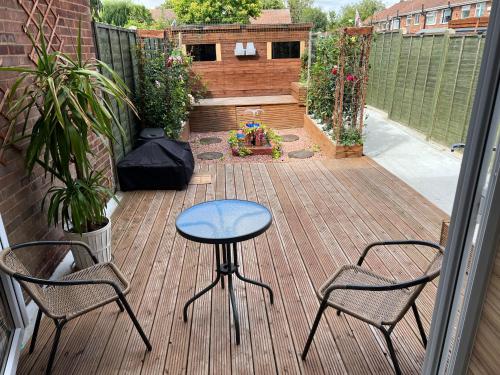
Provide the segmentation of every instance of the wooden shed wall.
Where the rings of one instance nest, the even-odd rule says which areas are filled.
[[[205,31],[174,31],[174,39],[182,45],[195,44],[206,44],[213,43],[220,44],[221,54],[221,61],[199,62],[193,63],[193,70],[202,76],[203,80],[207,85],[209,97],[231,97],[290,94],[290,86],[292,82],[298,81],[301,67],[301,59],[268,59],[268,42],[277,41],[301,41],[302,50],[306,50],[309,37],[309,29],[303,29],[296,30],[286,28],[280,29],[241,29]],[[253,42],[257,52],[256,56],[235,57],[234,50],[236,42]]]

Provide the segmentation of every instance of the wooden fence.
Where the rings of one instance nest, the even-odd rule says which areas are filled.
[[[422,132],[431,140],[447,145],[465,141],[485,40],[484,35],[453,35],[448,33],[428,35],[403,35],[399,32],[390,32],[375,35],[370,58],[370,76],[368,89],[367,104],[387,112],[389,118]]]
[[[138,78],[138,69],[136,49],[136,35],[135,31],[100,23],[94,23],[94,35],[97,58],[109,65],[122,79],[127,85],[131,92],[131,98],[134,99]],[[134,140],[139,128],[137,118],[130,109],[118,108],[117,104],[113,102],[115,113],[117,114],[123,130],[123,134],[116,125],[113,132],[115,140],[112,142],[113,156],[116,163],[118,161],[132,149]]]

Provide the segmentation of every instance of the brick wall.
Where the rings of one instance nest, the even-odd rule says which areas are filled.
[[[404,33],[408,33],[410,34],[415,33],[425,28],[426,29],[439,29],[448,28],[448,23],[441,23],[442,15],[445,9],[440,9],[436,11],[436,23],[432,25],[428,24],[425,20],[424,14],[420,14],[420,20],[419,24],[415,25],[414,22],[414,13],[412,16],[410,25],[407,25],[407,19],[405,14],[400,17],[400,29],[402,29]],[[452,6],[452,20],[458,20],[462,18],[462,6]],[[383,31],[385,28],[385,20],[380,22],[374,23],[375,29],[377,31]],[[489,16],[491,9],[491,1],[487,1],[485,7],[483,16]],[[476,8],[477,4],[470,4],[470,17],[476,17]]]
[[[0,209],[11,244],[30,240],[51,239],[59,239],[64,235],[59,228],[48,228],[45,214],[41,212],[41,203],[45,193],[50,186],[50,180],[45,178],[41,169],[37,168],[30,178],[25,171],[22,152],[8,147],[3,156],[4,164],[0,164]],[[31,43],[22,28],[29,16],[17,0],[0,0],[0,65],[5,66],[34,65],[28,56],[31,51]],[[82,30],[83,52],[87,58],[94,56],[94,49],[88,0],[53,0],[53,12],[60,17],[56,33],[63,42],[63,50],[71,53],[76,42],[79,20],[81,20]],[[31,268],[43,276],[48,276],[65,253],[65,249],[39,249],[26,254],[26,258]],[[111,177],[110,159],[106,149],[96,137],[91,140],[96,151],[95,164],[97,168],[106,170],[107,174]],[[14,75],[1,72],[0,77],[0,102],[3,97],[3,93],[12,83]],[[5,134],[8,122],[0,115],[0,134]],[[25,0],[21,1],[28,9],[32,9],[34,3]],[[44,11],[47,3],[43,0],[38,1]],[[35,23],[40,22],[35,18]]]

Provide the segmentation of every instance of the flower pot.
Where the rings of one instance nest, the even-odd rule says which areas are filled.
[[[111,261],[112,258],[111,253],[111,221],[107,218],[107,224],[103,227],[97,230],[80,234],[65,230],[66,236],[69,240],[76,241],[81,241],[88,244],[93,255],[97,258],[98,262],[102,263]],[[74,257],[76,267],[79,269],[87,268],[95,264],[88,254],[85,249],[78,247],[71,249]]]

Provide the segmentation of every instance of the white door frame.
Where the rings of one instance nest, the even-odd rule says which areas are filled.
[[[12,375],[16,374],[17,367],[25,328],[28,326],[29,322],[23,295],[20,286],[17,281],[16,281],[6,274],[0,273],[0,281],[5,293],[7,300],[6,302],[10,312],[13,326],[8,349],[8,355],[6,355],[6,359],[0,364],[2,373]],[[0,250],[9,246],[8,240],[1,216],[0,217]]]
[[[500,163],[497,153],[492,151],[498,141],[497,134],[500,117],[500,31],[500,9],[497,2],[493,2],[478,83],[457,190],[452,215],[449,238],[442,269],[433,316],[429,343],[423,368],[423,374],[465,374],[473,345],[492,265],[491,259],[495,256],[498,246],[500,230],[500,184],[498,178]],[[474,242],[475,251],[471,269],[465,289],[463,304],[460,300],[460,292],[464,289],[462,283],[467,261],[466,256],[468,250]],[[451,328],[458,315],[459,320],[455,334]],[[452,346],[453,337],[457,337],[458,341]],[[488,189],[483,189],[489,177]],[[463,313],[457,315],[460,306]],[[491,160],[495,161],[492,169]]]

